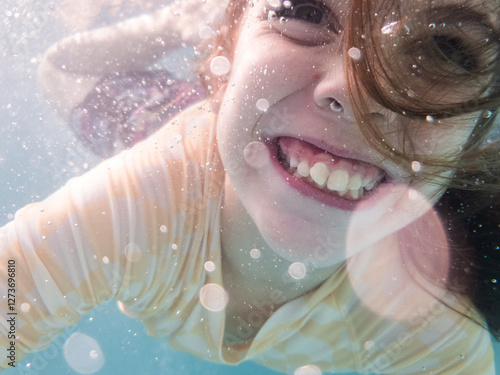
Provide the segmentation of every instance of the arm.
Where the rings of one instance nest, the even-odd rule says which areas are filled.
[[[69,181],[65,187],[41,203],[32,204],[17,212],[14,221],[0,229],[0,291],[2,296],[8,296],[10,287],[7,283],[9,261],[15,265],[14,285],[16,321],[15,329],[16,339],[9,341],[8,301],[5,297],[0,305],[0,346],[6,353],[11,341],[15,342],[17,362],[26,354],[43,349],[66,327],[78,321],[80,316],[105,300],[118,299],[144,319],[153,314],[163,315],[177,295],[171,291],[173,285],[181,285],[173,262],[180,262],[178,255],[173,254],[172,243],[182,244],[182,236],[186,227],[179,212],[183,209],[182,202],[187,202],[192,186],[196,189],[202,184],[195,171],[187,181],[185,170],[186,160],[182,145],[170,149],[171,144],[177,144],[175,136],[163,128],[155,137],[114,158],[110,159],[83,176]],[[0,367],[8,367],[8,359],[4,354]]]
[[[39,79],[43,92],[62,117],[67,118],[73,108],[84,99],[100,78],[110,73],[142,70],[169,52],[185,43],[195,45],[200,41],[199,30],[202,26],[211,25],[223,11],[226,1],[209,0],[203,3],[197,0],[182,0],[154,13],[144,15],[110,26],[76,34],[60,41],[48,50],[39,67]]]

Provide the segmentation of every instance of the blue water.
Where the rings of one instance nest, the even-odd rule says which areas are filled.
[[[278,373],[249,362],[238,366],[224,366],[201,360],[188,354],[170,349],[165,340],[151,338],[146,335],[142,324],[121,314],[115,303],[110,302],[101,306],[95,311],[84,316],[78,324],[68,329],[46,350],[31,356],[21,362],[17,369],[4,372],[8,375],[19,374],[28,374],[32,375],[41,374],[57,374],[80,375],[69,367],[64,358],[63,347],[65,340],[75,332],[80,332],[94,338],[101,346],[105,360],[105,365],[95,374],[118,375],[157,374],[197,374],[210,375],[253,374],[273,375]]]
[[[67,35],[67,31],[58,20],[56,12],[57,2],[46,0],[39,2],[20,0],[3,0],[0,6],[1,27],[0,32],[0,152],[0,225],[6,224],[18,208],[30,202],[42,199],[59,187],[70,177],[81,174],[97,163],[99,159],[88,153],[68,130],[66,126],[48,106],[40,95],[36,78],[36,70],[42,54],[51,44]],[[14,369],[6,371],[5,375],[24,374],[76,374],[64,359],[63,350],[65,340],[77,331],[94,339],[99,343],[105,362],[97,374],[115,375],[150,374],[197,374],[201,375],[218,374],[270,374],[276,373],[251,363],[246,363],[237,367],[216,365],[170,349],[165,340],[151,338],[146,335],[142,324],[121,314],[113,301],[99,307],[82,318],[78,324],[68,329],[46,350],[29,356]],[[497,368],[500,368],[500,344],[495,344]]]

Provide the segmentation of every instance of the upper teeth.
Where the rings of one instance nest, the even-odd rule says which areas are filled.
[[[279,139],[279,146],[282,153],[281,156],[286,158],[289,168],[289,172],[298,178],[307,180],[309,183],[327,191],[334,192],[340,196],[345,196],[352,199],[360,199],[366,191],[372,190],[383,177],[380,169],[373,165],[360,163],[359,161],[334,156],[315,146],[306,142],[296,139],[288,137],[284,137]]]
[[[295,169],[294,175],[299,178],[309,178],[317,184],[321,188],[327,187],[329,191],[336,191],[341,197],[349,193],[353,199],[361,198],[366,191],[371,191],[378,181],[378,178],[364,178],[358,173],[350,175],[344,161],[340,161],[335,164],[333,169],[323,162],[316,162],[311,167],[307,161],[299,161],[292,156],[289,160],[290,168]]]

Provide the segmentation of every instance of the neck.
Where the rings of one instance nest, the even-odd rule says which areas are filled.
[[[258,298],[271,295],[279,296],[283,303],[300,296],[317,287],[327,279],[338,267],[319,269],[307,269],[306,277],[299,280],[290,276],[289,268],[293,263],[278,256],[263,239],[257,227],[237,196],[229,179],[226,178],[225,193],[222,214],[222,262],[225,286],[231,296],[231,289],[240,296],[243,289],[246,295]]]

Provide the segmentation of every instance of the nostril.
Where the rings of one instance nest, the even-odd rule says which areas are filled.
[[[335,99],[331,99],[331,101],[329,105],[330,109],[335,112],[340,112],[344,109],[343,108],[340,102],[339,102]]]

